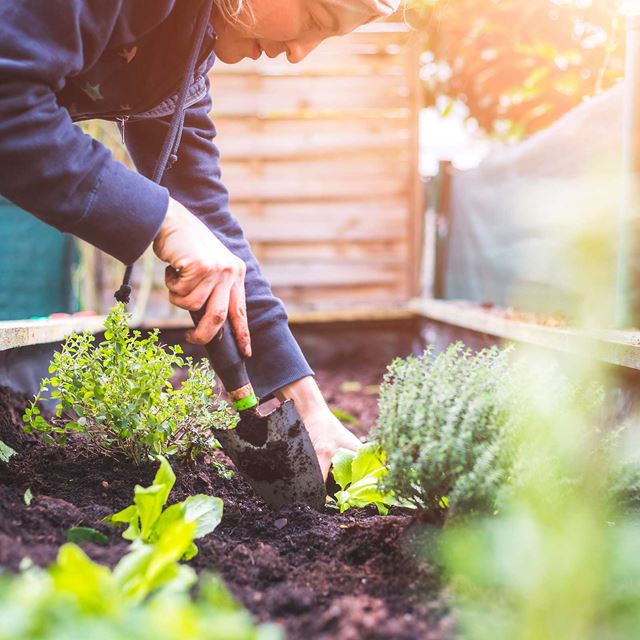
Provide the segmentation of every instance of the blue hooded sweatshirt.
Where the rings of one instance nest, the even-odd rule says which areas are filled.
[[[202,0],[0,0],[0,194],[55,228],[76,235],[126,264],[134,262],[153,241],[167,210],[169,194],[198,216],[226,247],[246,263],[247,311],[254,355],[246,364],[257,395],[264,397],[283,386],[312,373],[288,327],[288,319],[282,302],[273,295],[235,217],[230,213],[228,193],[221,180],[218,150],[213,142],[216,132],[209,115],[212,106],[207,75],[213,63],[214,29],[208,28],[189,90],[184,128],[176,161],[158,185],[149,180],[170,122],[185,71]],[[109,150],[75,126],[74,121],[95,118],[119,121],[126,145],[138,172],[132,171],[113,158]]]

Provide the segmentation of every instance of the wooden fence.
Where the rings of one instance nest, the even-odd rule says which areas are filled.
[[[417,293],[422,216],[421,191],[418,175],[418,144],[417,127],[420,98],[417,39],[403,23],[370,24],[347,37],[328,40],[299,65],[289,65],[285,59],[246,61],[233,65],[216,63],[212,75],[215,120],[222,157],[223,179],[232,194],[232,206],[276,294],[284,299],[290,312],[397,309]],[[162,264],[147,258],[148,297],[145,318],[162,325],[185,317],[166,302]],[[114,278],[121,270],[97,265],[102,274],[102,306],[110,304]],[[138,279],[146,269],[138,269]]]

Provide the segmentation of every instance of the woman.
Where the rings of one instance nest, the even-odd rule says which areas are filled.
[[[228,63],[285,53],[291,63],[299,62],[325,38],[349,32],[361,24],[393,13],[400,0],[213,0],[212,13],[204,15],[211,3],[204,0],[0,0],[0,194],[62,231],[72,233],[129,265],[151,244],[157,256],[168,264],[166,282],[171,303],[187,310],[206,310],[197,327],[186,335],[190,342],[207,344],[229,316],[257,395],[293,399],[310,433],[325,477],[336,448],[358,449],[359,441],[331,414],[315,382],[313,374],[289,329],[285,309],[267,284],[235,218],[229,213],[227,192],[220,179],[219,154],[213,142],[216,131],[208,115],[211,109],[207,76],[215,56]],[[188,58],[197,53],[195,72],[189,83],[183,128],[176,154],[160,185],[149,180],[171,121]],[[115,161],[108,150],[73,125],[74,120],[101,118],[120,121],[124,141],[139,173]],[[192,52],[197,26],[206,27],[201,47]]]

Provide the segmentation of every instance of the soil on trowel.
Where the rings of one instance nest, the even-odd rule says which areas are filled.
[[[190,563],[199,571],[215,571],[222,576],[232,593],[260,620],[281,623],[290,639],[352,640],[363,639],[438,639],[452,637],[452,622],[434,569],[424,561],[418,542],[423,529],[409,513],[398,511],[387,517],[378,516],[375,509],[351,510],[342,515],[327,507],[319,513],[299,503],[274,510],[261,501],[239,475],[224,480],[213,469],[210,458],[193,463],[171,461],[178,480],[169,500],[178,501],[198,492],[219,496],[224,500],[224,520],[212,534],[198,541],[199,553]],[[0,463],[0,567],[15,571],[25,555],[41,566],[52,561],[71,526],[91,526],[107,534],[108,544],[82,543],[82,547],[95,560],[113,566],[126,551],[128,545],[117,530],[101,523],[101,519],[131,503],[134,485],[151,483],[157,464],[139,466],[105,455],[77,436],[64,446],[44,445],[37,436],[23,433],[21,415],[29,399],[0,387],[0,439],[17,451],[8,464]],[[320,383],[324,382],[331,403],[353,414],[362,433],[375,421],[374,410],[367,394],[359,392],[360,403],[351,401],[356,391],[341,391],[342,377],[316,367]],[[374,373],[349,373],[348,380],[362,384],[361,390],[377,381],[384,369],[383,365]],[[34,497],[29,506],[25,505],[24,494],[29,487]],[[221,453],[220,461],[231,464]]]

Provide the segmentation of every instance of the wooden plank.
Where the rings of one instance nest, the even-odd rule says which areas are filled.
[[[91,316],[89,317],[73,317],[58,319],[24,320],[16,321],[0,321],[0,350],[22,347],[32,345],[54,343],[62,340],[71,333],[86,331],[97,333],[104,330],[104,316]]]
[[[282,120],[287,121],[305,120],[317,122],[329,121],[352,121],[356,119],[364,121],[369,120],[398,120],[407,121],[413,116],[410,108],[403,106],[396,108],[364,107],[315,109],[307,108],[296,108],[277,111],[266,111],[262,110],[256,113],[246,113],[245,111],[237,113],[218,110],[212,111],[211,116],[217,123],[229,119],[235,120],[242,118],[270,121]]]
[[[253,158],[277,159],[294,157],[298,159],[319,156],[382,154],[401,150],[406,154],[412,147],[412,122],[404,119],[344,119],[315,121],[310,119],[287,120],[283,119],[229,118],[218,122],[216,143],[221,150],[223,161]]]
[[[640,369],[640,331],[591,331],[560,327],[552,327],[511,319],[473,304],[460,301],[447,301],[419,298],[411,301],[408,306],[410,310],[427,318],[455,326],[494,336],[515,342],[520,342],[586,357],[594,357],[609,363],[635,369]]]
[[[265,260],[262,265],[263,270],[269,281],[274,288],[283,287],[325,287],[348,286],[365,286],[397,283],[402,277],[402,264],[380,264],[373,261],[369,263],[361,262],[346,261],[331,263],[301,262],[293,261],[289,262],[281,261],[271,263]]]
[[[404,78],[377,77],[319,77],[315,78],[301,77],[288,77],[272,78],[257,85],[255,79],[235,76],[221,76],[215,79],[213,90],[213,119],[220,113],[230,114],[255,115],[307,110],[318,111],[329,109],[335,110],[350,109],[360,106],[381,109],[397,109],[405,106],[409,91]]]
[[[369,154],[359,157],[357,163],[350,157],[337,156],[330,158],[313,158],[293,160],[287,159],[269,160],[261,161],[258,157],[251,160],[230,160],[224,164],[223,176],[225,181],[242,181],[243,186],[256,178],[284,184],[292,179],[311,178],[328,186],[334,179],[349,180],[370,179],[396,181],[400,179],[408,186],[406,178],[410,170],[408,150],[395,148],[384,154]]]
[[[406,307],[406,290],[396,284],[388,285],[371,285],[329,287],[284,287],[274,288],[274,294],[285,300],[288,311],[292,313],[302,310],[328,310],[366,308],[391,309]]]
[[[246,233],[253,243],[276,242],[274,243],[295,242],[305,243],[310,241],[339,243],[357,241],[402,240],[406,238],[406,202],[399,198],[366,203],[360,202],[348,203],[344,202],[322,203],[287,202],[278,204],[262,203],[253,204],[239,203],[232,211],[241,222]]]
[[[378,55],[374,56],[352,52],[346,52],[340,55],[336,52],[333,56],[320,58],[316,57],[307,58],[310,62],[306,64],[302,63],[296,66],[288,64],[285,58],[280,58],[268,65],[255,65],[240,63],[236,69],[231,66],[225,67],[214,67],[211,73],[211,78],[215,79],[223,77],[266,78],[281,77],[297,78],[346,77],[369,77],[373,75],[380,77],[400,77],[403,73],[402,65],[403,61],[402,56],[384,57]]]
[[[374,262],[394,267],[401,267],[406,265],[407,254],[405,241],[401,239],[396,241],[387,241],[365,242],[360,241],[338,242],[306,242],[296,241],[286,242],[252,243],[253,250],[260,262],[317,262],[322,265],[338,263],[362,263],[367,264]]]
[[[216,140],[225,161],[252,160],[259,159],[282,160],[326,158],[341,158],[350,157],[356,163],[359,156],[384,155],[406,150],[409,132],[405,130],[383,133],[373,136],[367,130],[359,131],[343,131],[342,135],[338,134],[328,135],[317,131],[305,136],[291,136],[284,138],[274,134],[262,134],[254,132],[250,137],[243,135],[219,135]]]
[[[312,201],[326,202],[352,200],[360,203],[374,201],[381,198],[394,198],[407,197],[407,178],[401,174],[388,176],[372,176],[356,180],[337,176],[328,184],[311,175],[276,180],[272,178],[256,177],[249,180],[245,178],[225,177],[225,183],[230,190],[232,207],[237,203],[257,201],[271,202]]]

